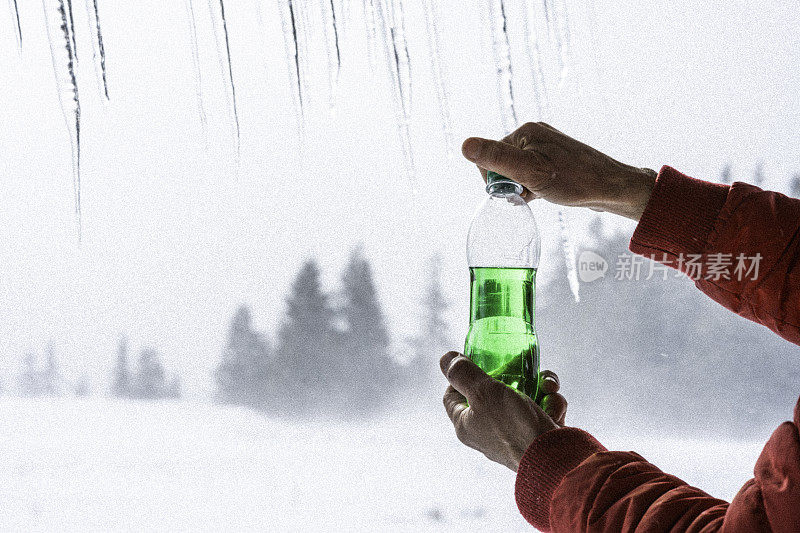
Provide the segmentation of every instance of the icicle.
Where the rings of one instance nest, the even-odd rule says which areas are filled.
[[[216,10],[214,7],[213,0],[208,0],[208,7],[211,21],[215,47],[221,78],[227,82],[230,71],[229,69],[230,63],[229,59],[226,67],[225,57],[230,57],[228,53],[224,54],[220,48],[218,23],[216,17]],[[235,120],[234,128],[233,132],[234,138],[233,140],[236,146],[237,164],[238,166],[239,148],[238,119],[235,108],[232,102],[231,95],[227,89],[224,93],[226,100],[227,106]]]
[[[411,145],[409,126],[410,122],[410,108],[407,95],[411,89],[405,85],[410,82],[410,72],[405,74],[401,59],[402,51],[402,46],[394,21],[389,19],[389,14],[383,2],[388,0],[377,0],[375,10],[379,27],[379,34],[383,43],[385,64],[389,74],[397,124],[402,148],[406,174],[409,179],[413,196],[416,197],[416,190],[415,167]]]
[[[232,102],[232,108],[235,122],[236,132],[236,137],[237,161],[240,154],[240,129],[235,85],[233,77],[229,38],[225,13],[224,0],[219,0],[221,16],[225,41],[228,72],[228,76],[231,90]]]
[[[437,98],[445,141],[448,156],[453,157],[454,145],[451,120],[449,108],[449,100],[445,84],[440,53],[440,40],[432,0],[423,0],[423,5],[431,63],[432,75],[433,75]]]
[[[411,69],[410,58],[405,30],[405,18],[402,0],[393,0],[391,16],[390,33],[392,40],[394,60],[399,82],[398,85],[403,106],[404,119],[409,120],[412,104],[412,90],[413,86],[411,74]]]
[[[547,87],[541,59],[542,59],[538,32],[532,29],[536,16],[533,10],[533,2],[530,0],[526,0],[526,3],[523,20],[524,24],[526,51],[528,58],[528,63],[531,69],[531,76],[533,81],[534,97],[536,101],[539,117],[542,118],[549,116],[549,100],[547,94]]]
[[[377,38],[375,6],[374,5],[373,0],[363,0],[364,17],[368,56],[371,69],[374,70],[376,67],[376,50],[375,52]]]
[[[98,79],[98,86],[106,100],[109,100],[105,60],[105,53],[99,17],[98,0],[92,0],[92,5],[88,4],[90,0],[86,0],[86,8],[89,13],[90,27],[90,31],[95,37],[93,44],[93,57],[96,76]]]
[[[319,3],[322,19],[322,23],[327,60],[329,109],[332,116],[334,112],[336,87],[338,83],[338,77],[340,69],[340,53],[338,39],[338,34],[336,30],[336,21],[334,5],[332,0],[327,1],[323,0]],[[334,62],[334,52],[336,57]],[[330,42],[333,38],[334,43]]]
[[[289,80],[292,85],[292,95],[294,102],[296,113],[299,118],[298,123],[298,130],[300,138],[300,144],[303,145],[304,131],[304,97],[297,27],[297,22],[294,10],[293,0],[287,0],[285,5],[282,1],[279,7],[282,22]],[[286,12],[282,7],[286,5]]]
[[[557,30],[559,34],[559,40],[561,44],[559,51],[561,56],[560,62],[561,66],[559,84],[563,85],[569,72],[571,61],[571,35],[568,12],[567,0],[561,0],[558,4],[560,12],[557,21]]]
[[[59,28],[62,32],[65,40],[64,48],[58,48],[66,53],[66,61],[68,80],[71,86],[72,95],[69,104],[65,101],[61,79],[59,73],[60,64],[51,32],[51,21],[47,5],[47,0],[42,0],[46,27],[56,87],[62,112],[68,132],[71,146],[73,183],[75,202],[75,210],[78,228],[79,241],[81,237],[81,206],[80,157],[81,153],[80,134],[80,123],[81,111],[77,80],[74,68],[75,60],[72,37],[64,0],[57,0],[58,4],[57,10],[60,17],[60,23]],[[69,114],[74,115],[74,120],[70,120]],[[71,108],[68,113],[68,104]]]
[[[570,238],[570,234],[567,223],[566,215],[562,209],[559,209],[558,216],[560,229],[562,250],[567,268],[567,275],[570,288],[576,302],[580,302],[579,290],[580,286],[577,274],[575,250]]]
[[[78,58],[77,52],[76,35],[74,25],[73,9],[72,4],[72,0],[66,0],[66,15],[69,19],[68,26],[68,30],[71,37],[72,45],[72,53],[76,62],[77,62]]]
[[[200,64],[195,12],[194,11],[193,0],[185,0],[185,5],[187,13],[188,27],[190,36],[192,60],[195,73],[196,94],[199,117],[204,131],[205,132],[207,124],[202,87],[202,72]]]
[[[503,129],[506,134],[510,133],[517,127],[517,120],[513,90],[513,72],[511,58],[511,54],[504,0],[492,0],[489,5],[490,11],[489,15],[492,34],[493,49],[498,81],[498,93],[501,110],[501,117]],[[495,11],[499,6],[499,12]]]
[[[22,44],[22,36],[20,20],[18,7],[17,0],[9,0],[9,6],[12,12],[12,21],[15,25],[15,36],[17,41],[18,49],[21,50]]]
[[[341,56],[339,38],[339,31],[337,25],[336,11],[334,3],[334,0],[330,0],[330,9],[331,13],[333,30],[334,34],[334,39],[337,61],[337,79],[341,68]]]

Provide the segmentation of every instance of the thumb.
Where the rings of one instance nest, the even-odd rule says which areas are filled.
[[[462,146],[462,152],[465,158],[473,162],[480,167],[486,170],[490,170],[524,184],[533,172],[545,170],[538,156],[529,150],[524,150],[507,143],[475,137],[471,137],[465,140]]]
[[[479,393],[478,391],[488,382],[495,381],[472,361],[463,355],[456,352],[449,352],[444,355],[440,361],[442,371],[452,386],[456,390],[464,396],[470,404],[473,404]]]

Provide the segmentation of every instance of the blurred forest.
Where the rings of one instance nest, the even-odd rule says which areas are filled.
[[[581,302],[575,303],[565,274],[538,288],[536,324],[544,367],[557,371],[575,419],[609,427],[625,426],[645,433],[718,434],[735,437],[770,428],[790,415],[789,409],[796,400],[800,372],[796,366],[797,348],[763,327],[732,314],[697,290],[690,279],[673,271],[628,280],[609,271],[604,277],[581,284]],[[432,257],[421,275],[428,281],[415,312],[419,331],[412,338],[396,339],[390,331],[367,257],[357,247],[341,275],[341,291],[327,294],[322,288],[319,262],[309,258],[298,272],[286,300],[286,314],[274,339],[255,329],[250,308],[242,304],[230,320],[227,339],[214,376],[215,401],[249,407],[280,418],[315,417],[347,419],[381,416],[391,404],[440,394],[445,387],[436,362],[445,351],[462,348],[461,340],[444,319],[449,304],[441,286],[440,259]],[[145,346],[132,363],[127,339],[122,338],[112,360],[109,382],[94,391],[85,375],[71,381],[63,378],[52,343],[41,357],[26,353],[17,376],[1,380],[0,392],[28,397],[103,394],[131,400],[181,398],[180,375],[166,371],[159,351]],[[603,257],[611,268],[627,251],[629,236],[605,227],[597,218],[590,228],[587,249]],[[799,173],[789,180],[789,194],[800,196]],[[732,182],[731,168],[725,165],[719,180]],[[649,260],[644,259],[640,271],[649,272]],[[760,173],[757,167],[752,181],[758,183]]]

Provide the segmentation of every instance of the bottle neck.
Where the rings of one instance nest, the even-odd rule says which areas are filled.
[[[523,187],[518,183],[493,171],[487,171],[487,181],[486,192],[491,195],[505,197],[515,195],[521,195],[523,191]]]
[[[493,196],[506,197],[514,195],[521,195],[523,191],[523,187],[519,184],[510,180],[506,181],[497,181],[487,184],[486,189],[487,193]]]

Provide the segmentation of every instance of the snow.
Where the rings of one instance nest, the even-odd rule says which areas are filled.
[[[427,413],[414,408],[375,423],[345,424],[275,421],[250,410],[187,402],[128,403],[102,398],[74,399],[38,399],[0,398],[0,416],[6,429],[0,436],[0,531],[192,530],[197,531],[531,531],[516,509],[513,497],[514,474],[462,445],[456,439],[443,411]],[[604,443],[614,449],[634,449],[665,470],[722,497],[730,499],[749,476],[762,444],[606,437]]]

